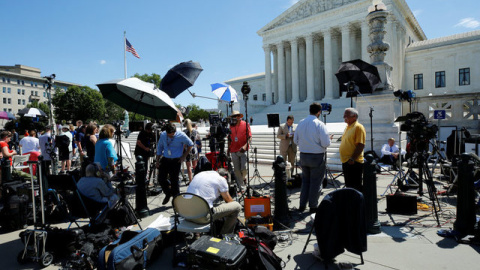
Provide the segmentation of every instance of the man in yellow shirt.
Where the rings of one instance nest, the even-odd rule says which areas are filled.
[[[344,173],[345,185],[347,187],[353,188],[361,192],[362,192],[362,185],[363,167],[364,159],[363,154],[366,138],[366,132],[364,126],[357,121],[358,117],[358,111],[353,108],[346,108],[343,117],[347,126],[342,136],[341,143],[339,150],[343,173]]]

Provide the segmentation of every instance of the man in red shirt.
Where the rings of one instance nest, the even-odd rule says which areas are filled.
[[[243,115],[238,111],[233,111],[231,116],[232,124],[230,125],[231,133],[229,136],[228,145],[228,150],[227,155],[231,155],[232,162],[234,167],[234,171],[237,183],[238,189],[244,190],[246,181],[247,173],[247,156],[246,154],[249,148],[251,141],[252,136],[250,126],[246,122],[242,120]]]

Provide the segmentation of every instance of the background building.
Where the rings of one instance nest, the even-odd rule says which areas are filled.
[[[267,124],[267,113],[279,113],[282,123],[288,114],[293,114],[298,121],[308,115],[308,107],[313,101],[332,104],[333,110],[328,118],[328,122],[343,122],[343,109],[350,106],[350,98],[341,95],[335,74],[343,61],[359,59],[372,63],[367,48],[371,42],[368,7],[372,4],[372,0],[301,0],[256,32],[263,38],[263,49],[265,53],[265,73],[250,75],[225,81],[239,91],[244,81],[248,81],[251,87],[248,103],[248,114],[254,117],[255,124]],[[376,133],[383,138],[396,137],[397,129],[392,124],[398,116],[414,110],[422,112],[433,121],[433,110],[445,108],[448,117],[441,123],[451,126],[465,126],[475,133],[479,131],[480,108],[479,104],[480,92],[480,31],[474,31],[442,38],[428,40],[407,4],[404,0],[384,0],[388,14],[386,18],[384,41],[389,44],[389,49],[386,53],[385,62],[391,66],[390,77],[390,89],[376,92],[352,99],[353,104],[360,112],[360,120],[367,129],[367,133],[372,132],[368,126],[370,107],[374,106],[373,125]],[[393,90],[412,90],[416,95],[411,104],[405,101],[401,103],[393,94]],[[243,101],[239,101],[241,108],[241,112],[245,110]],[[374,143],[380,145],[385,142],[381,139]],[[288,112],[289,103],[293,111]]]
[[[0,106],[1,110],[11,112],[15,115],[28,104],[35,101],[42,103],[48,100],[47,86],[46,79],[42,77],[40,69],[17,64],[14,66],[0,66],[0,87],[1,95]],[[59,88],[66,91],[69,86],[81,86],[78,84],[55,80],[54,88]]]

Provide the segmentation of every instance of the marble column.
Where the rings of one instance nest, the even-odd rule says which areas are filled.
[[[314,75],[313,54],[313,34],[309,34],[305,37],[306,47],[306,64],[307,90],[307,94],[306,101],[309,102],[314,100],[315,99],[314,94]]]
[[[296,103],[300,102],[299,95],[299,86],[298,55],[298,41],[295,37],[294,39],[290,40],[291,50],[291,60],[292,66],[291,64],[292,78],[292,103]]]
[[[370,42],[369,35],[369,26],[367,21],[365,20],[361,22],[361,59],[366,62],[369,63],[370,63],[370,59],[369,54],[367,48]]]
[[[285,61],[284,50],[284,46],[283,42],[281,42],[277,44],[277,52],[278,58],[277,56],[278,66],[278,103],[281,104],[285,104],[286,101],[285,96]]]
[[[285,45],[285,90],[286,94],[285,95],[286,99],[286,103],[290,102],[292,99],[292,79],[291,74],[292,76],[291,65],[291,49],[288,43],[286,44]]]
[[[265,84],[266,102],[267,106],[272,104],[272,84],[271,63],[271,50],[269,45],[268,45],[263,46],[263,47],[265,55]]]
[[[349,25],[345,25],[341,27],[342,45],[342,62],[348,61],[351,60],[350,49],[350,27]]]
[[[322,76],[321,61],[321,54],[320,41],[319,36],[315,35],[313,40],[314,62],[314,91],[315,95],[313,99],[318,100],[322,99],[322,85],[321,80]]]
[[[273,68],[272,87],[272,95],[274,96],[272,99],[272,103],[274,104],[278,102],[278,51],[276,46],[275,45],[272,49],[273,55]]]
[[[329,29],[323,32],[324,36],[324,60],[325,68],[324,66],[325,72],[325,98],[328,99],[333,99],[334,95],[333,96],[334,91],[333,86],[333,79],[334,75],[332,67],[333,61],[332,40],[332,36],[331,29]]]

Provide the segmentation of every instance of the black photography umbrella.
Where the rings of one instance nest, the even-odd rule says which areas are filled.
[[[199,75],[203,69],[198,62],[187,61],[189,62],[183,62],[178,64],[169,70],[162,80],[161,79],[160,89],[166,93],[171,99],[176,97],[185,90],[192,86],[195,82]]]
[[[42,110],[35,108],[23,108],[25,109],[21,109],[17,114],[23,117],[34,117],[32,118],[39,117],[43,117],[47,116]]]
[[[360,93],[372,93],[378,86],[381,82],[380,76],[376,67],[359,59],[349,61],[345,62],[342,62],[336,74],[335,75],[340,85],[340,96],[342,92],[347,92],[347,97],[356,96],[356,91],[352,83],[354,82],[357,87]]]

